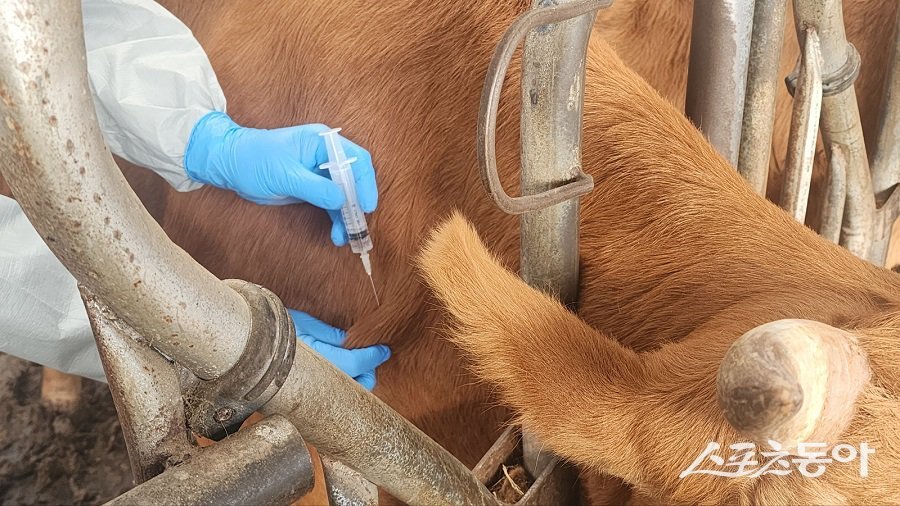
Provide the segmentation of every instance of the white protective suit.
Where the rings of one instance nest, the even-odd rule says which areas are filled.
[[[193,125],[209,111],[225,111],[225,98],[206,55],[188,28],[170,13],[152,0],[82,0],[89,77],[100,126],[107,144],[112,152],[136,164],[153,169],[179,191],[189,191],[202,186],[188,178],[183,167],[183,156]],[[67,372],[103,381],[105,377],[86,314],[77,290],[75,280],[50,251],[13,200],[0,195],[0,351]]]

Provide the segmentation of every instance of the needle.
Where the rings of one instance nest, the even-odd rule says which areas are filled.
[[[380,307],[380,303],[374,283],[372,276],[370,275],[369,277],[376,303],[376,305]]]

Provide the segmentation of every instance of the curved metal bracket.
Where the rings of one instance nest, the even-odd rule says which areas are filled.
[[[224,281],[246,300],[251,312],[251,330],[249,339],[242,354],[235,365],[223,375],[214,380],[202,381],[183,395],[188,409],[188,420],[192,430],[214,440],[218,440],[236,431],[244,420],[270,400],[284,383],[293,363],[296,346],[296,338],[293,323],[280,299],[267,289],[249,282],[238,280]]]
[[[822,93],[823,97],[834,96],[844,91],[854,84],[859,75],[861,67],[861,59],[859,54],[854,45],[848,42],[847,46],[848,58],[842,67],[835,72],[822,78]],[[785,84],[791,96],[795,95],[800,72],[800,64],[785,78]]]
[[[477,135],[478,153],[482,181],[497,206],[509,214],[519,214],[545,208],[586,194],[593,189],[593,178],[577,168],[578,174],[575,179],[558,187],[537,194],[512,197],[505,192],[499,179],[496,157],[496,127],[499,103],[506,73],[516,48],[529,32],[541,26],[556,23],[587,14],[611,5],[612,0],[585,0],[557,6],[530,10],[520,16],[503,35],[489,65],[482,93]]]

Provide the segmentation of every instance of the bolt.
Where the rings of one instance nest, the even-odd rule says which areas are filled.
[[[235,413],[235,409],[228,407],[222,407],[217,410],[214,415],[214,420],[221,423],[229,421],[233,417]]]

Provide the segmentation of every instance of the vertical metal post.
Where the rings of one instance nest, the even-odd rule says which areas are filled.
[[[521,186],[523,195],[540,193],[569,181],[578,176],[581,165],[581,136],[585,53],[595,14],[586,15],[535,30],[526,37],[523,56],[521,135],[522,159]],[[570,304],[576,300],[578,284],[578,219],[579,199],[575,198],[548,208],[523,214],[521,221],[521,277],[531,285],[558,296],[563,303]],[[533,9],[542,8],[548,2],[536,0]]]
[[[805,37],[794,99],[786,164],[781,196],[781,206],[799,222],[804,224],[813,170],[815,152],[822,101],[822,59],[818,36],[814,29],[808,29]]]
[[[746,95],[743,112],[740,148],[737,168],[740,173],[759,195],[765,196],[767,183],[774,122],[776,92],[780,84],[778,73],[783,44],[784,23],[787,0],[756,0],[754,9],[752,34],[746,83]]]
[[[733,166],[737,167],[741,138],[741,134],[754,11],[754,0],[696,0],[694,5],[688,85],[685,107],[686,114],[709,139],[712,144]]]
[[[841,226],[846,198],[846,156],[841,146],[831,145],[829,161],[827,188],[821,211],[821,216],[819,234],[833,243],[838,244],[840,239]]]
[[[887,197],[886,192],[894,185],[900,182],[900,9],[897,9],[893,53],[889,69],[887,73],[879,127],[872,167],[873,187],[877,197],[882,201]]]
[[[846,188],[847,192],[841,238],[841,244],[860,258],[869,259],[869,253],[874,236],[875,216],[875,201],[856,97],[853,83],[859,71],[860,60],[856,49],[846,41],[841,0],[794,0],[795,23],[801,47],[805,46],[807,33],[814,29],[821,44],[823,94],[820,126],[825,146],[838,145],[846,155]]]
[[[581,171],[581,138],[586,49],[596,12],[534,30],[526,37],[523,55],[521,134],[521,189],[523,195],[539,193],[575,179]],[[556,296],[565,304],[573,304],[577,299],[579,258],[578,251],[579,198],[575,198],[544,209],[523,214],[521,220],[520,274],[528,284]],[[540,444],[526,433],[523,440],[525,467],[536,477],[552,460],[552,456],[541,456]],[[535,0],[532,9],[539,9],[551,4],[543,0]]]

